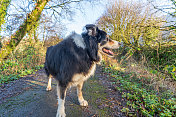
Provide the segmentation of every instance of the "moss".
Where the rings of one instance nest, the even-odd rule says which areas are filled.
[[[85,82],[83,90],[84,95],[83,93],[85,99],[88,100],[89,105],[92,106],[92,109],[96,110],[96,115],[103,117],[108,117],[109,115],[109,111],[108,113],[109,108],[104,106],[102,106],[106,103],[105,100],[106,102],[107,93],[105,93],[105,89],[102,85],[98,83],[98,81],[97,77],[93,77],[91,78],[86,82]],[[99,108],[100,107],[102,108]]]

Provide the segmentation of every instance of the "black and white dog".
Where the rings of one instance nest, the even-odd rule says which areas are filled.
[[[73,86],[77,86],[77,90],[78,100],[81,106],[88,106],[88,102],[83,98],[82,94],[82,90],[83,84],[88,78],[94,74],[96,68],[96,64],[100,62],[102,57],[101,53],[105,54],[109,56],[113,56],[113,52],[109,49],[117,49],[120,45],[120,43],[116,41],[112,40],[108,38],[107,33],[101,30],[96,26],[92,24],[90,24],[85,26],[86,30],[87,31],[81,34],[81,35],[74,33],[69,36],[61,42],[54,46],[49,47],[47,50],[46,54],[45,69],[46,73],[49,78],[48,82],[47,91],[51,90],[51,75],[55,77],[57,81],[57,88],[58,104],[58,108],[56,117],[64,117],[66,116],[65,111],[65,107],[64,107],[66,92],[67,88]]]

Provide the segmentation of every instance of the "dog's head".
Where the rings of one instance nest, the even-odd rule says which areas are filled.
[[[114,56],[114,52],[113,54],[112,49],[116,49],[120,47],[121,44],[120,43],[109,38],[106,32],[102,30],[101,30],[96,26],[92,24],[89,24],[85,26],[87,32],[83,35],[85,36],[87,40],[84,41],[86,41],[86,45],[88,48],[89,46],[91,50],[88,49],[91,57],[96,60],[97,60],[97,55],[98,51],[103,54],[108,55],[106,56],[112,57]],[[93,52],[92,54],[90,53]]]

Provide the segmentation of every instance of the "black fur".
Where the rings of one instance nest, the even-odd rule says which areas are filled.
[[[94,25],[90,24],[85,26],[85,27],[87,31],[79,35],[75,33],[71,35],[66,39],[54,46],[49,47],[46,52],[45,69],[47,76],[51,75],[55,77],[57,81],[57,89],[58,101],[59,103],[57,112],[56,116],[61,117],[65,117],[64,101],[65,99],[67,87],[72,85],[77,86],[77,90],[78,100],[81,106],[88,106],[88,102],[83,98],[82,93],[82,88],[84,81],[88,79],[90,76],[94,74],[94,71],[96,67],[96,63],[100,62],[102,57],[100,53],[109,55],[113,53],[111,52],[112,51],[105,49],[109,47],[113,49],[120,47],[117,41],[110,42],[107,36],[106,32],[103,31],[98,29],[99,28]],[[51,90],[51,77],[49,77],[48,85],[46,90],[48,91]]]
[[[87,53],[92,61],[98,61],[98,54],[97,56],[98,52],[98,47],[97,38],[95,37],[90,36],[86,35],[87,36],[83,35],[81,36],[84,38],[84,42],[85,42],[87,49],[86,47]]]
[[[77,46],[73,41],[73,39],[72,37],[68,37],[68,39],[66,39],[54,46],[52,46],[48,48],[46,53],[45,70],[47,75],[49,76],[50,74],[54,76],[59,82],[59,84],[63,87],[67,87],[68,83],[72,80],[73,75],[77,73],[82,73],[86,75],[88,72],[88,71],[93,63],[94,62],[99,61],[98,52],[98,43],[99,43],[106,38],[106,34],[104,31],[100,30],[97,27],[96,32],[97,30],[96,35],[89,35],[88,32],[82,34],[82,37],[84,40],[86,47],[85,49],[82,48]]]

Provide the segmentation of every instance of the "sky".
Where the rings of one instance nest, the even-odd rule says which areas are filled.
[[[68,29],[67,34],[68,34],[73,31],[77,32],[78,34],[82,33],[82,31],[83,27],[87,24],[92,24],[96,23],[96,20],[100,17],[101,17],[104,12],[106,9],[110,1],[111,2],[114,0],[99,0],[99,2],[95,4],[91,5],[93,4],[87,3],[82,6],[84,9],[84,13],[77,11],[75,17],[74,15],[74,20],[73,22],[69,22],[69,20],[66,26]],[[123,0],[127,2],[128,1],[142,1],[140,0]],[[141,0],[145,2],[147,1],[145,0]]]
[[[83,10],[83,12],[78,10],[73,17],[73,21],[64,21],[64,23],[65,23],[68,30],[67,29],[67,34],[72,33],[70,32],[74,31],[79,34],[83,32],[82,31],[83,27],[87,24],[94,24],[99,17],[103,14],[106,8],[106,6],[108,2],[108,0],[100,0],[100,3],[92,5],[93,4],[89,3],[82,4]]]
[[[94,24],[99,17],[103,14],[107,7],[107,5],[108,3],[114,1],[112,0],[99,0],[99,2],[94,4],[88,3],[89,2],[84,2],[80,5],[83,7],[82,12],[78,10],[75,11],[75,15],[73,16],[73,20],[71,21],[67,20],[63,21],[66,25],[67,31],[66,30],[66,35],[68,35],[72,32],[74,31],[78,33],[79,34],[83,33],[82,32],[83,27],[87,24],[92,24],[92,23]],[[160,7],[158,6],[164,6],[166,7],[171,5],[171,4],[170,0],[123,0],[127,2],[128,1],[137,1],[141,2],[146,3],[149,1],[155,1],[153,2],[156,6]]]
[[[62,21],[66,28],[67,29],[64,35],[63,36],[65,37],[70,34],[70,33],[74,31],[79,34],[83,33],[82,32],[83,27],[87,24],[94,24],[99,17],[103,14],[107,7],[108,2],[113,0],[98,0],[101,2],[95,2],[95,4],[93,4],[86,2],[81,2],[81,6],[82,8],[81,10],[77,9],[76,11],[74,8],[73,20],[71,20],[63,19]],[[12,3],[11,8],[8,12],[10,13],[8,14],[13,14],[23,12],[21,9],[21,11],[17,11],[19,10],[15,8],[21,6],[27,7],[24,5],[27,5],[26,0],[12,0],[11,5]],[[154,0],[156,1],[155,4],[159,6],[166,5],[166,6],[170,4],[170,0]],[[16,23],[17,24],[17,28],[23,21],[23,19],[19,22],[12,21],[12,23]],[[34,8],[34,3],[31,3],[28,10],[29,11]],[[126,1],[141,1],[141,0],[123,0]],[[146,0],[142,0],[144,2],[148,1]],[[26,17],[26,15],[22,16],[25,17]],[[14,33],[13,31],[12,33]],[[4,33],[5,35],[5,32]]]

